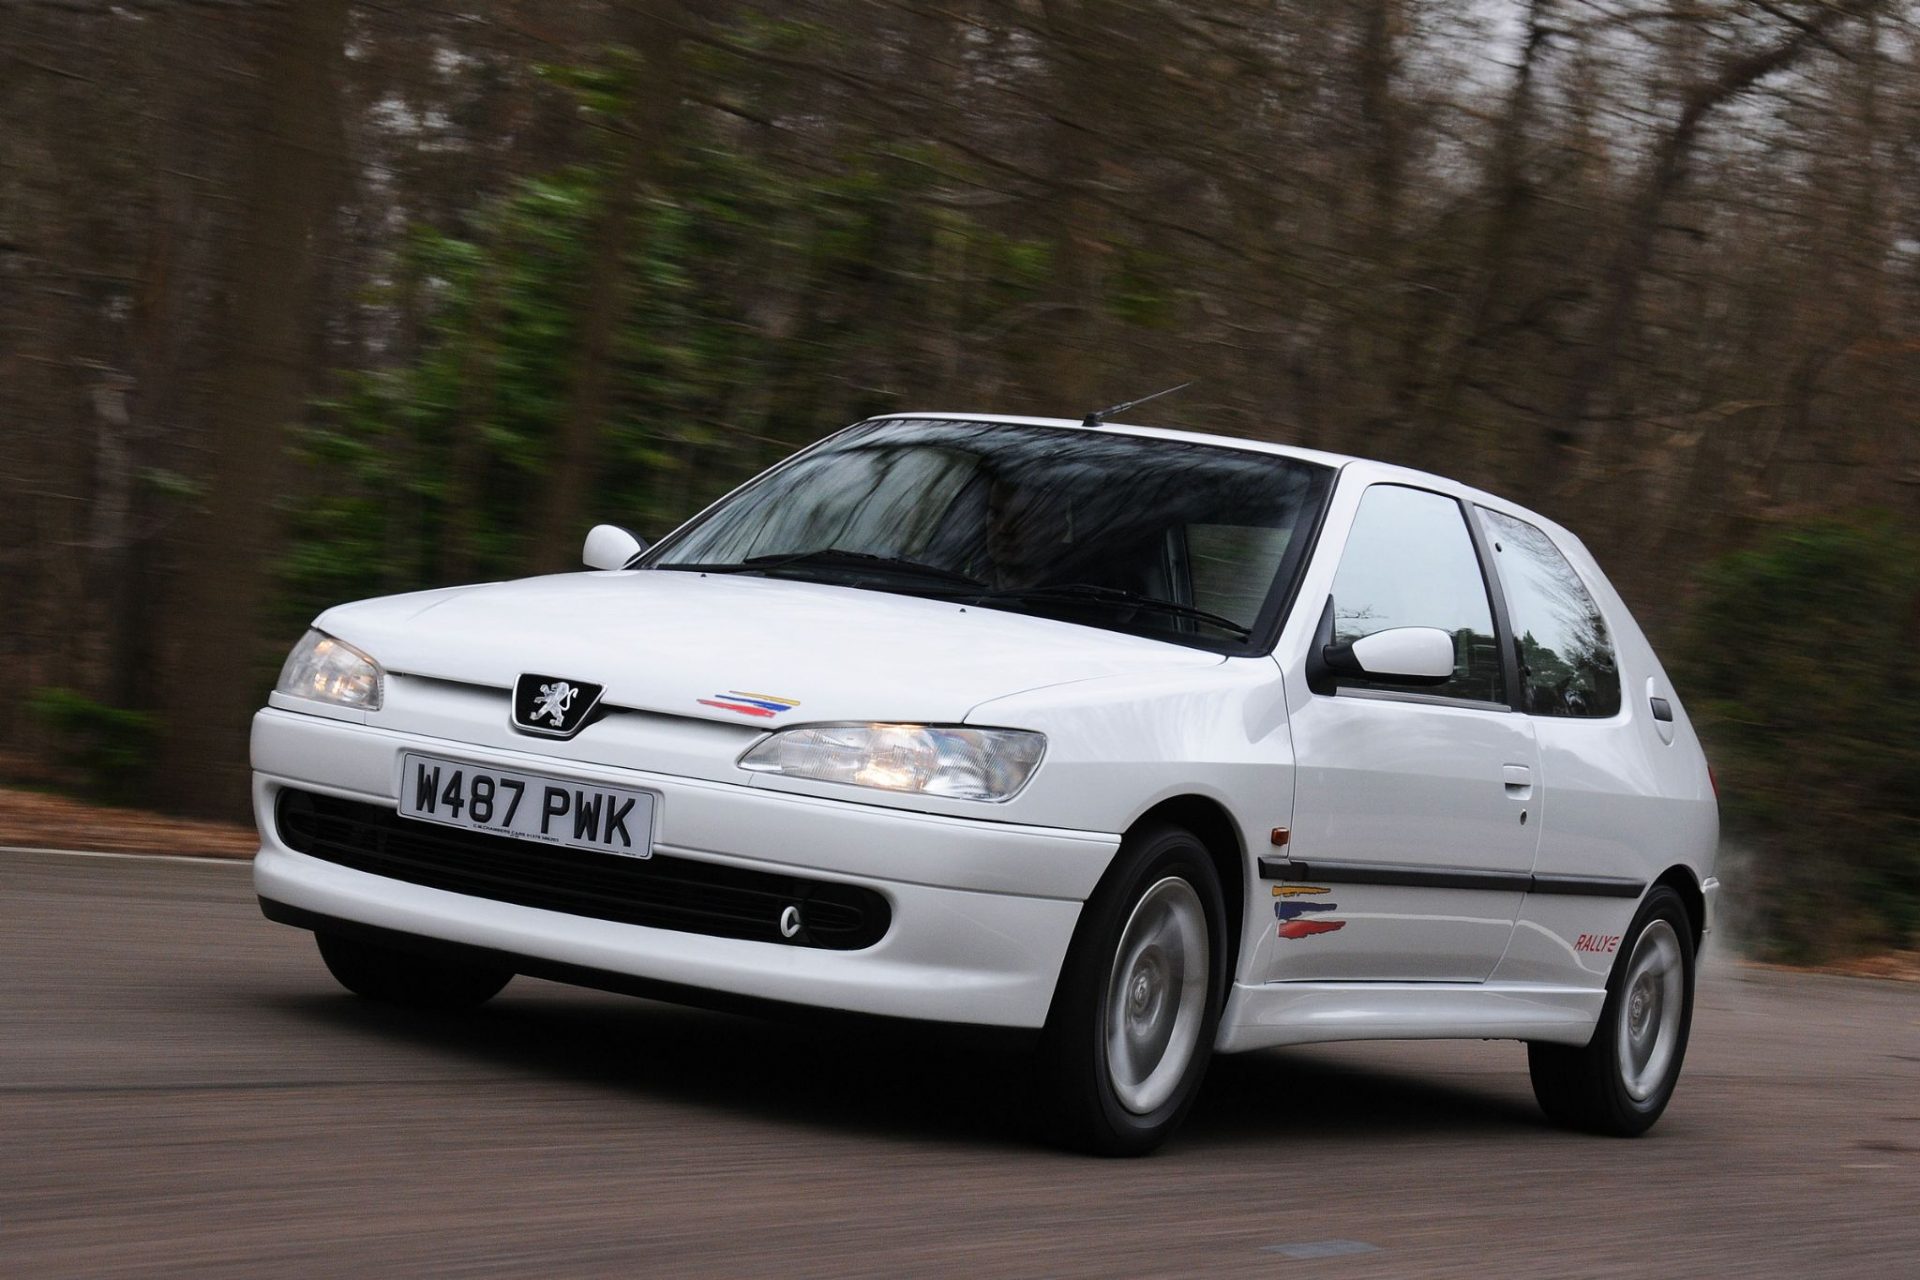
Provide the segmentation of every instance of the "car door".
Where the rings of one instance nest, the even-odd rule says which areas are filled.
[[[1362,490],[1338,554],[1329,595],[1301,601],[1321,618],[1306,657],[1287,677],[1296,771],[1295,813],[1285,844],[1260,862],[1273,904],[1270,980],[1485,981],[1508,945],[1534,860],[1539,823],[1533,811],[1537,752],[1533,725],[1510,705],[1515,679],[1499,597],[1488,589],[1482,541],[1455,497],[1398,483],[1374,483]],[[1437,627],[1455,640],[1455,671],[1444,683],[1420,685],[1330,675],[1310,659],[1326,647],[1394,627]]]
[[[1641,673],[1631,698],[1613,628],[1581,573],[1543,527],[1513,515],[1478,506],[1474,511],[1503,589],[1519,668],[1519,699],[1536,729],[1543,779],[1552,800],[1541,827],[1533,890],[1522,904],[1514,939],[1497,972],[1501,981],[1604,984],[1649,878],[1666,863],[1653,850],[1697,846],[1701,806],[1696,799],[1662,793],[1662,761],[1670,760],[1674,739],[1673,692],[1657,662]]]

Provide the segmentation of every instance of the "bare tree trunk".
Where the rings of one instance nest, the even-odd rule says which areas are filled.
[[[1505,111],[1499,122],[1488,177],[1490,211],[1481,245],[1477,278],[1471,290],[1464,317],[1440,375],[1444,379],[1435,415],[1443,425],[1453,422],[1461,392],[1472,369],[1498,300],[1507,292],[1517,270],[1516,247],[1525,224],[1530,192],[1525,171],[1526,139],[1534,105],[1536,70],[1550,32],[1546,18],[1554,0],[1528,0],[1526,34]]]
[[[1140,393],[1130,388],[1118,392],[1103,379],[1100,361],[1101,272],[1096,253],[1100,231],[1092,202],[1084,196],[1098,175],[1093,138],[1078,121],[1098,110],[1105,87],[1101,69],[1093,63],[1103,15],[1101,0],[1040,0],[1046,44],[1045,57],[1052,71],[1052,99],[1045,146],[1050,190],[1043,213],[1052,254],[1053,299],[1063,311],[1041,364],[1045,384],[1035,389],[1050,413],[1082,413]]]
[[[1857,272],[1860,284],[1857,306],[1851,310],[1863,331],[1876,335],[1886,332],[1886,313],[1881,260],[1885,251],[1886,231],[1883,221],[1884,200],[1880,175],[1880,150],[1883,140],[1882,80],[1884,56],[1881,47],[1882,14],[1878,8],[1868,10],[1857,56],[1863,64],[1858,74],[1860,123],[1856,151],[1857,178],[1850,220],[1858,260],[1850,264]]]
[[[210,813],[238,813],[247,798],[246,724],[264,694],[256,677],[277,529],[275,505],[284,479],[287,426],[298,418],[310,385],[309,304],[320,235],[330,213],[335,162],[340,145],[340,66],[346,33],[347,0],[304,0],[261,14],[258,131],[246,148],[237,186],[243,210],[230,261],[224,348],[210,395],[203,501],[179,537],[161,689],[165,734],[157,781],[162,802],[179,809]]]
[[[147,710],[155,706],[155,622],[160,612],[152,588],[158,538],[154,495],[137,479],[176,420],[182,397],[185,333],[190,331],[182,316],[182,259],[193,236],[186,226],[190,204],[175,179],[160,182],[152,217],[153,223],[134,301],[130,338],[132,401],[124,451],[129,487],[124,510],[117,518],[120,529],[98,535],[96,572],[106,610],[108,668],[107,699],[115,706]],[[168,148],[180,151],[177,131],[169,129]],[[177,39],[171,28],[164,39]]]
[[[1395,99],[1395,86],[1399,76],[1402,15],[1401,0],[1372,0],[1360,16],[1361,28],[1357,77],[1360,94],[1360,113],[1367,135],[1366,166],[1378,223],[1375,231],[1393,239],[1398,236],[1405,155],[1399,107]]]
[[[128,392],[138,384],[130,377],[109,375],[94,388],[95,414],[94,491],[87,543],[91,558],[85,580],[94,604],[104,660],[99,687],[107,701],[120,707],[145,708],[151,702],[150,637],[150,596],[145,579],[146,558],[145,513],[138,477],[141,449],[140,428],[128,408]]]
[[[1581,472],[1580,461],[1590,446],[1596,405],[1611,392],[1660,225],[1662,211],[1684,179],[1699,132],[1716,109],[1749,90],[1759,81],[1790,67],[1811,50],[1826,43],[1828,31],[1875,8],[1880,0],[1838,0],[1803,20],[1796,19],[1790,31],[1775,44],[1724,63],[1711,78],[1695,83],[1683,96],[1680,111],[1671,129],[1658,141],[1647,176],[1630,209],[1626,226],[1601,280],[1605,295],[1584,349],[1568,381],[1560,415],[1549,427],[1548,477],[1568,483]]]
[[[616,340],[627,290],[629,257],[633,251],[640,191],[649,182],[667,144],[681,96],[687,16],[682,0],[657,0],[632,13],[631,46],[641,57],[641,78],[619,127],[619,152],[594,221],[578,349],[567,407],[560,422],[547,476],[541,487],[526,553],[527,568],[537,573],[574,567],[593,489],[593,469],[612,396]]]
[[[494,414],[498,382],[500,326],[504,304],[501,281],[490,263],[492,254],[483,253],[474,288],[473,308],[462,373],[458,411],[452,424],[439,563],[440,576],[447,582],[469,581],[478,563],[479,506],[482,499],[486,424]]]

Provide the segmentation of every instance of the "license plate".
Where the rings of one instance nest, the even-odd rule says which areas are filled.
[[[400,816],[483,832],[637,858],[650,858],[655,795],[645,791],[561,780],[409,753],[402,756],[402,776],[398,809]]]

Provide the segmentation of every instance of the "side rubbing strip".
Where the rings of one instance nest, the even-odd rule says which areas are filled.
[[[1564,895],[1639,898],[1645,887],[1644,882],[1621,878],[1548,875],[1475,869],[1270,858],[1258,860],[1262,880],[1327,882],[1461,890],[1499,891]]]
[[[1639,898],[1646,887],[1644,882],[1623,878],[1578,876],[1548,874],[1532,876],[1533,885],[1531,892],[1545,894],[1630,898]]]
[[[1260,863],[1262,878],[1290,881],[1333,882],[1351,884],[1370,884],[1433,888],[1525,892],[1532,878],[1528,873],[1420,866],[1261,858]]]

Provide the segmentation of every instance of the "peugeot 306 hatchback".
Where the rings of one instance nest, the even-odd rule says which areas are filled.
[[[1051,1122],[1076,1146],[1142,1152],[1165,1140],[1194,1100],[1211,1053],[1324,1040],[1467,1037],[1524,1040],[1538,1100],[1559,1121],[1605,1133],[1644,1132],[1668,1104],[1687,1044],[1697,952],[1714,916],[1717,811],[1707,766],[1681,703],[1641,631],[1580,541],[1527,509],[1432,475],[1302,449],[1120,425],[956,415],[902,415],[860,423],[772,468],[650,548],[612,525],[587,536],[587,572],[373,599],[327,610],[295,649],[253,731],[259,895],[268,917],[313,931],[331,973],[360,995],[424,1007],[479,1004],[519,973],[688,1001],[740,1000],[1032,1031]]]

